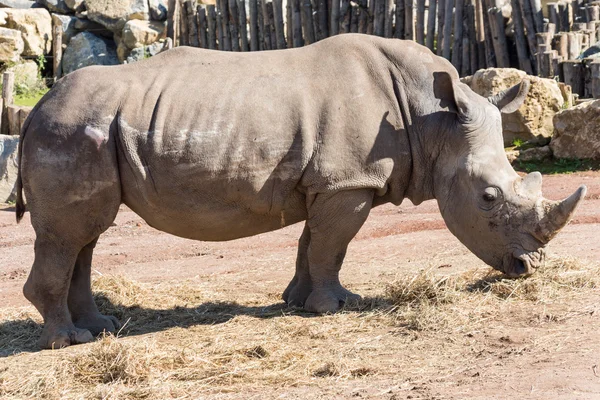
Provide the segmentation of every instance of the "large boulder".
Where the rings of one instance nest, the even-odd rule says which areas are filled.
[[[554,118],[555,131],[550,145],[555,158],[587,158],[600,159],[600,114],[600,100],[594,100],[585,102],[557,113]]]
[[[9,62],[16,62],[19,60],[20,56],[24,49],[24,43],[22,37],[21,31],[5,28],[0,28],[0,62],[6,63]]]
[[[16,192],[14,188],[18,171],[18,166],[17,157],[19,137],[17,136],[0,135],[0,202],[6,202],[14,200],[14,197]]]
[[[510,68],[490,68],[478,71],[473,75],[462,80],[467,84],[477,93],[483,96],[488,97],[517,84],[527,77],[532,83],[530,90],[524,103],[516,113],[502,115],[504,140],[506,146],[511,145],[516,139],[546,144],[552,136],[554,129],[552,120],[555,114],[562,110],[566,102],[556,81],[527,75],[524,71]]]
[[[121,39],[126,46],[130,49],[132,49],[149,45],[164,37],[165,31],[165,25],[163,22],[153,21],[131,20],[126,23],[122,32]]]
[[[167,49],[167,42],[156,42],[148,46],[144,46],[130,50],[126,58],[126,62],[129,64],[130,63],[136,62],[156,55]]]
[[[86,0],[85,2],[87,9],[87,15],[90,20],[97,22],[114,32],[119,33],[123,30],[126,22],[133,19],[144,20],[149,19],[150,14],[147,0]]]
[[[82,32],[73,37],[64,53],[62,63],[63,72],[67,74],[84,67],[94,65],[115,65],[119,64],[114,43],[97,36],[89,32]]]
[[[21,31],[24,44],[24,50],[22,54],[26,56],[38,56],[51,53],[52,45],[52,21],[50,13],[46,9],[40,8],[33,8],[31,9],[3,9],[2,11],[6,13],[6,27]]]
[[[75,25],[78,19],[74,16],[58,14],[52,14],[52,19],[54,26],[60,26],[62,29],[62,44],[67,45],[72,37],[75,36],[78,32]]]
[[[68,13],[72,11],[67,5],[65,1],[66,0],[38,0],[36,1],[46,7],[49,11],[57,13]]]
[[[0,0],[0,7],[7,8],[29,9],[37,5],[35,1],[25,0]]]

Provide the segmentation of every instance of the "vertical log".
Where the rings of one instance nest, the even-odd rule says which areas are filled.
[[[429,0],[428,19],[427,25],[426,46],[432,51],[434,51],[435,32],[437,0]]]
[[[207,5],[207,10],[208,16],[207,15],[208,36],[208,48],[213,50],[217,49],[217,30],[216,11],[214,5]]]
[[[519,62],[520,69],[531,75],[533,71],[528,53],[523,25],[523,21],[519,6],[518,5],[517,0],[511,0],[511,4],[513,11],[514,33],[514,37],[517,50],[517,54]]]
[[[221,49],[227,51],[231,51],[232,48],[231,43],[231,38],[229,28],[229,23],[228,0],[219,0],[217,4],[218,4],[217,12],[221,14],[221,19],[223,39],[223,45]]]
[[[441,56],[443,52],[444,31],[445,15],[445,6],[446,8],[445,0],[439,0],[438,8],[437,25],[437,32],[436,55]],[[478,0],[476,1],[482,1]]]
[[[360,14],[359,16],[358,29],[359,33],[361,33],[366,34],[367,32],[369,22],[368,7],[368,1],[366,0],[358,0]]]
[[[559,56],[561,56],[564,60],[568,59],[568,40],[567,33],[563,32],[561,32],[555,36],[555,40],[556,44],[555,46]]]
[[[486,67],[489,68],[496,67],[497,63],[493,41],[492,34],[492,27],[490,23],[489,15],[487,11],[488,9],[488,5],[486,0],[482,0],[482,7],[484,11],[484,17],[483,19],[485,35],[485,41]]]
[[[569,10],[566,3],[562,2],[558,2],[558,16],[559,20],[558,27],[559,31],[563,32],[567,32],[570,31],[570,25]]]
[[[413,0],[405,0],[404,6],[405,18],[404,26],[405,32],[405,39],[410,40],[414,40],[414,28],[415,20],[414,15]]]
[[[327,38],[329,34],[328,13],[327,0],[318,0],[318,9],[319,13],[318,18],[319,30],[320,34],[319,39],[320,40]]]
[[[544,53],[549,50],[549,46],[547,44],[543,43],[538,43],[538,49],[536,55],[536,59],[538,70],[538,75],[545,78],[549,76],[549,70],[544,62]]]
[[[183,4],[185,11],[186,18],[188,39],[187,40],[188,45],[195,47],[199,47],[200,44],[199,41],[196,10],[196,0],[186,0]]]
[[[586,8],[588,18],[588,22],[596,21],[600,20],[600,7],[597,5],[591,5]],[[594,64],[594,65],[598,66],[595,64]]]
[[[225,40],[224,39],[223,35],[222,16],[219,12],[216,12],[216,20],[218,43],[218,50],[224,50],[223,48]]]
[[[274,44],[271,39],[271,24],[267,4],[268,0],[259,0],[260,9],[259,10],[259,18],[262,14],[262,20],[263,42],[264,50],[269,50],[276,49],[276,41]]]
[[[592,98],[592,78],[590,65],[594,60],[594,58],[587,58],[582,60],[583,71],[584,81],[583,86],[584,84],[584,91],[583,98]]]
[[[425,0],[416,0],[417,4],[416,21],[416,40],[418,44],[425,45],[424,39],[425,33]],[[459,0],[457,1],[463,1]],[[462,25],[462,19],[461,22]]]
[[[168,0],[167,33],[167,37],[171,38],[174,46],[179,46],[179,26],[178,22],[180,13],[179,4],[179,0]]]
[[[550,51],[545,51],[542,55],[542,62],[543,66],[542,70],[545,71],[545,75],[542,76],[549,78],[553,78],[555,76],[555,72],[553,68],[553,59],[555,55],[555,51],[553,50],[548,50]]]
[[[207,31],[207,25],[206,10],[203,6],[199,5],[197,7],[197,12],[198,32],[198,36],[200,47],[205,48],[209,48],[208,42]]]
[[[504,22],[501,10],[494,4],[493,0],[489,0],[489,5],[488,14],[490,21],[490,26],[492,30],[492,41],[493,43],[497,66],[500,68],[506,68],[510,67],[507,43],[505,33]]]
[[[475,0],[475,18],[476,38],[477,52],[478,64],[477,69],[486,68],[486,56],[485,35],[484,16],[483,9],[482,0]]]
[[[238,29],[239,25],[239,12],[237,6],[237,0],[229,0],[228,3],[229,22],[231,42],[233,51],[240,51],[240,45]]]
[[[236,0],[240,2],[238,3],[239,19],[239,32],[241,43],[241,51],[246,52],[249,50],[248,36],[247,27],[247,22],[246,9],[245,0]]]
[[[250,39],[250,51],[259,51],[259,40],[258,21],[258,17],[257,0],[249,0],[249,17]]]
[[[395,17],[395,37],[403,40],[405,33],[405,15],[404,9],[405,5],[404,0],[396,0]]]
[[[478,57],[478,39],[476,26],[475,13],[475,0],[465,0],[466,2],[465,8],[466,28],[468,30],[469,44],[468,42],[469,50],[469,55],[470,73],[474,74],[479,68],[478,67],[479,62]]]
[[[452,63],[457,70],[457,71],[461,71],[462,48],[463,36],[463,18],[464,4],[463,0],[455,0],[455,7],[454,30],[454,39],[452,47]]]
[[[304,44],[304,40],[302,34],[301,12],[300,9],[300,0],[292,0],[292,14],[293,12],[292,20],[293,26],[292,24],[293,36],[293,47],[302,47]],[[336,2],[334,0],[332,4]]]
[[[285,23],[286,29],[286,34],[287,46],[288,48],[292,48],[294,47],[293,42],[293,20],[292,1],[290,0],[286,0],[286,19]]]
[[[302,0],[303,2],[302,7],[301,20],[303,28],[304,36],[306,44],[311,44],[316,42],[313,22],[312,17],[312,6],[310,0]]]
[[[532,11],[531,6],[529,0],[518,0],[521,12],[523,17],[524,27],[526,31],[527,40],[529,51],[531,55],[535,54],[537,50],[536,46],[536,42],[535,35],[536,34]],[[536,71],[533,72],[536,73]]]
[[[369,16],[367,28],[367,34],[371,35],[374,34],[374,22],[376,10],[376,1],[374,0],[369,0],[368,3],[368,14]]]
[[[451,52],[452,28],[452,26],[454,3],[454,0],[445,0],[446,4],[445,11],[444,30],[443,35],[443,47],[442,56],[448,60],[450,60]]]
[[[553,2],[549,3],[547,3],[547,10],[549,22],[552,23],[557,24],[555,25],[560,26],[559,22],[558,9],[558,4]]]
[[[264,16],[264,20],[266,36],[268,34],[269,38],[269,42],[270,48],[274,50],[278,48],[277,45],[277,39],[275,30],[274,21],[273,0],[263,0],[263,12],[265,12]]]
[[[360,7],[357,5],[352,5],[351,12],[351,25],[350,32],[353,33],[358,33],[359,31],[358,29],[361,12]]]
[[[579,56],[580,52],[580,46],[578,38],[576,33],[572,32],[567,33],[568,49],[568,60],[574,60]]]
[[[591,94],[594,99],[600,99],[600,60],[596,60],[589,64],[591,75],[592,87]]]
[[[351,16],[350,15],[351,11],[351,7],[350,0],[342,0],[340,10],[340,33],[349,33],[350,31]],[[385,3],[383,6],[385,7]]]
[[[385,0],[385,8],[384,33],[384,37],[389,38],[393,36],[393,16],[394,10],[393,8],[394,4],[394,0]]]
[[[286,49],[286,42],[284,30],[284,26],[283,7],[282,0],[273,0],[274,24],[276,36],[277,49]]]
[[[466,24],[466,19],[463,20],[463,27],[462,31],[463,33],[461,50],[462,49],[461,59],[461,63],[460,76],[466,76],[470,75],[471,71],[470,55],[469,52],[470,48],[469,43],[470,42],[469,37],[469,32],[468,27]]]
[[[374,12],[375,11],[374,17],[373,34],[377,36],[383,36],[385,27],[385,8],[386,0],[370,0],[375,2]]]
[[[62,38],[63,30],[62,25],[55,25],[53,29],[53,43],[52,41],[53,49],[53,72],[54,82],[61,78],[62,74]]]
[[[266,40],[270,40],[270,33],[267,31],[265,31],[265,26],[263,10],[263,6],[262,4],[263,0],[257,0],[256,5],[257,18],[258,40],[258,46],[259,50],[269,50],[266,47]]]
[[[339,29],[340,7],[340,0],[332,0],[331,10],[330,27],[329,32],[330,30],[330,35],[333,36],[339,34]]]
[[[13,104],[14,82],[15,77],[13,72],[3,72],[2,98],[2,110],[1,133],[5,135],[10,135],[9,129],[8,112],[8,107]]]
[[[530,3],[535,26],[536,32],[542,32],[543,30],[543,17],[541,0],[530,0]]]

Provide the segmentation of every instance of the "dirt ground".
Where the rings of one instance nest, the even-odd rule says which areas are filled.
[[[531,299],[508,298],[477,310],[479,298],[465,291],[466,298],[453,305],[432,306],[437,319],[423,324],[398,323],[392,309],[373,306],[348,310],[339,314],[314,317],[282,305],[279,296],[293,275],[296,243],[302,229],[301,224],[249,238],[220,243],[195,242],[156,231],[124,206],[113,225],[101,238],[95,252],[93,274],[96,279],[117,276],[132,282],[151,299],[127,306],[119,317],[130,321],[116,342],[91,344],[55,351],[35,351],[31,339],[39,330],[39,317],[20,293],[33,259],[34,232],[27,217],[17,226],[10,205],[0,209],[0,344],[0,398],[36,397],[40,392],[14,389],[17,376],[36,375],[45,386],[66,359],[107,346],[127,345],[127,351],[138,361],[151,350],[172,361],[175,354],[186,352],[191,367],[203,360],[219,366],[218,372],[178,377],[154,376],[151,371],[139,380],[74,381],[44,394],[49,398],[183,398],[330,399],[335,398],[426,399],[600,399],[600,288],[588,287],[558,296],[541,296]],[[445,227],[434,200],[415,207],[408,201],[400,207],[382,206],[373,210],[365,226],[350,246],[340,278],[347,287],[376,302],[385,297],[391,283],[430,268],[437,276],[456,276],[467,271],[487,271],[487,267],[458,242]],[[574,219],[550,245],[551,255],[570,257],[592,265],[600,263],[600,171],[544,177],[544,196],[556,200],[567,196],[581,184],[588,185],[588,195]],[[465,317],[464,323],[445,321],[439,312],[447,309],[450,315]],[[136,321],[141,305],[155,321]],[[222,304],[221,309],[209,309],[211,304]]]

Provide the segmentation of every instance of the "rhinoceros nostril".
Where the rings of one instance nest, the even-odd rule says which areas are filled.
[[[515,276],[521,276],[528,273],[527,267],[523,260],[519,259],[520,258],[515,258],[514,263],[514,267],[513,271]]]

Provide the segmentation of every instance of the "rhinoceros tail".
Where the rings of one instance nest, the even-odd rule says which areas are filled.
[[[29,115],[24,124],[20,133],[20,137],[18,145],[17,161],[18,165],[18,172],[16,181],[15,185],[16,195],[16,205],[15,209],[16,215],[16,220],[18,224],[23,217],[26,210],[26,205],[24,201],[23,195],[22,172],[21,165],[22,155],[22,151],[24,139],[32,118],[37,108],[36,106]]]

